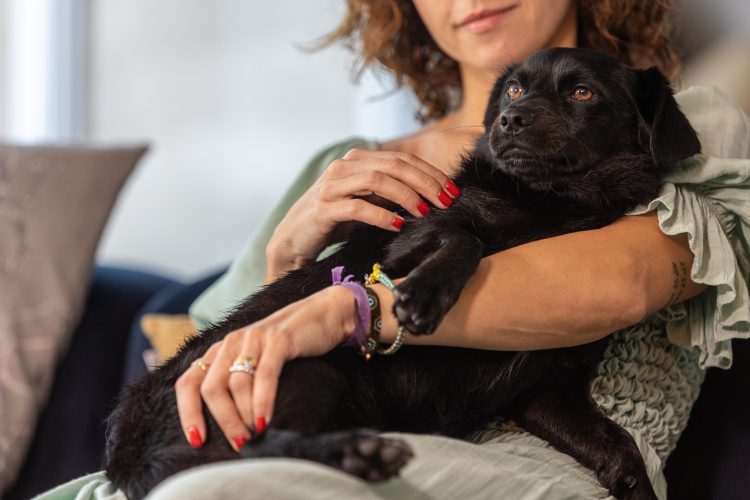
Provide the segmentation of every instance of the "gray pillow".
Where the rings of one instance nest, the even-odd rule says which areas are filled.
[[[0,145],[0,497],[13,482],[28,449],[39,412],[47,400],[56,363],[68,347],[70,336],[82,313],[97,245],[109,213],[123,184],[147,148],[141,147],[113,149]]]

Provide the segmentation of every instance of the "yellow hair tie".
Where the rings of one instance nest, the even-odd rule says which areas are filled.
[[[368,275],[365,275],[365,284],[372,285],[378,282],[382,283],[385,286],[392,291],[395,287],[391,279],[383,272],[381,267],[379,263],[374,263],[372,272]]]

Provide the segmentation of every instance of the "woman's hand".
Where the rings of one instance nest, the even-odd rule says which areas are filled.
[[[278,381],[284,363],[295,358],[323,355],[344,341],[354,331],[356,320],[354,295],[343,286],[331,286],[288,306],[258,322],[230,333],[222,340],[212,345],[204,356],[179,377],[175,385],[178,410],[182,428],[189,443],[195,447],[201,446],[206,437],[206,426],[202,411],[203,400],[232,447],[237,450],[251,437],[250,428],[260,433],[272,417]],[[243,372],[229,372],[229,368],[239,356],[252,358],[255,366],[254,375]]]
[[[436,207],[447,208],[452,204],[452,198],[461,193],[444,172],[414,155],[407,153],[353,149],[341,159],[333,161],[322,175],[292,207],[276,229],[266,249],[267,265],[266,282],[272,281],[285,272],[298,268],[314,260],[328,243],[345,238],[343,222],[358,221],[392,231],[399,231],[404,220],[392,213],[391,208],[400,206],[416,217],[423,217],[430,211],[425,199]]]

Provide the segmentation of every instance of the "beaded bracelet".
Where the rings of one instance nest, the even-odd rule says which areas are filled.
[[[368,298],[368,303],[370,311],[370,334],[367,339],[364,352],[363,353],[368,362],[377,347],[380,339],[380,334],[382,326],[382,318],[380,308],[380,304],[378,296],[370,287],[365,287]]]
[[[369,275],[365,275],[365,285],[372,285],[378,282],[382,283],[387,288],[391,291],[395,290],[395,286],[391,279],[383,272],[379,263],[375,263],[373,266],[373,271]],[[391,345],[385,348],[380,348],[375,351],[382,355],[392,355],[401,347],[404,341],[406,330],[404,326],[399,326],[398,332],[396,337]]]

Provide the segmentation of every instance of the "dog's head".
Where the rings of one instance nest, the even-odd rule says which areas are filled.
[[[634,70],[610,55],[589,49],[554,48],[538,52],[521,64],[509,68],[496,83],[490,98],[485,117],[485,153],[497,167],[535,189],[563,189],[575,178],[579,183],[592,169],[596,169],[608,159],[626,155],[641,154],[647,167],[656,170],[700,152],[700,144],[695,132],[678,107],[667,79],[656,68]]]

